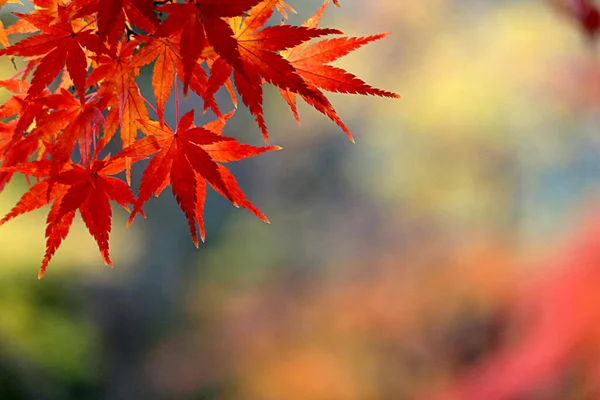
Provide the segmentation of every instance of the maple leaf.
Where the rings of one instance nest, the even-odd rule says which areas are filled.
[[[155,9],[153,0],[97,0],[97,15],[98,39],[102,42],[107,40],[109,49],[116,47],[124,32],[126,27],[126,21],[143,29],[149,33],[155,32],[158,26],[158,19],[154,11]]]
[[[390,33],[384,33],[365,37],[343,37],[323,40],[300,51],[291,51],[285,55],[296,70],[304,79],[312,85],[331,92],[383,96],[381,97],[400,98],[397,94],[387,91],[371,87],[355,76],[339,68],[326,64],[340,58],[368,43],[379,40],[385,37]]]
[[[152,85],[156,102],[159,121],[164,122],[164,107],[172,90],[176,70],[183,70],[180,56],[173,42],[165,38],[141,38],[142,42],[146,44],[135,55],[129,64],[131,68],[140,68],[155,61],[152,77]]]
[[[76,12],[80,11],[87,2],[87,0],[74,0],[70,1],[64,0],[33,0],[34,10],[27,15],[32,18],[37,18],[42,20],[49,24],[59,21],[66,22],[72,20]],[[26,19],[18,19],[15,23],[7,29],[8,34],[23,33],[39,32],[40,28]]]
[[[137,138],[137,133],[145,123],[149,121],[148,111],[146,107],[138,86],[134,79],[131,79],[125,90],[124,96],[125,100],[122,109],[118,107],[112,107],[107,116],[107,124],[110,128],[105,130],[105,134],[102,139],[105,143],[109,141],[118,126],[120,129],[120,135],[122,146],[126,147],[134,143]]]
[[[139,73],[139,69],[130,66],[133,51],[140,42],[133,40],[127,43],[122,42],[118,43],[117,58],[116,62],[110,57],[100,57],[100,62],[97,68],[88,76],[87,85],[92,86],[97,84],[101,85],[97,93],[111,93],[115,95],[108,97],[113,100],[109,103],[109,110],[105,120],[106,126],[99,147],[103,147],[112,139],[118,128],[120,132],[121,145],[125,148],[135,141],[143,121],[149,121],[148,110],[135,79]],[[127,182],[131,183],[131,160],[128,159],[126,168]]]
[[[333,92],[379,96],[393,98],[401,97],[394,93],[369,86],[362,80],[340,68],[332,66],[328,64],[369,43],[386,37],[388,33],[381,34],[364,37],[342,37],[323,40],[313,44],[307,42],[301,43],[294,47],[281,52],[282,57],[289,61],[296,71],[314,92],[321,93],[319,89]],[[303,99],[309,104],[332,119],[347,135],[353,141],[352,136],[331,105],[316,101],[312,98],[300,93]],[[292,110],[295,118],[299,123],[299,117],[296,106],[295,94],[287,88],[280,88],[280,92]],[[317,12],[302,25],[311,28],[316,28],[329,2],[326,0]]]
[[[160,122],[164,122],[164,107],[172,91],[174,85],[176,74],[180,77],[185,74],[180,52],[178,50],[178,39],[151,36],[139,37],[139,39],[144,45],[133,57],[128,64],[128,68],[139,68],[149,64],[155,61],[153,69],[152,80],[152,85],[156,102],[156,112]],[[192,89],[204,99],[205,107],[213,110],[218,117],[222,115],[213,97],[206,95],[207,82],[206,73],[199,64],[195,64],[192,69],[192,75],[189,84]]]
[[[79,153],[84,164],[89,163],[100,125],[104,124],[104,117],[101,110],[106,108],[107,98],[100,96],[90,96],[83,105],[70,93],[63,89],[60,93],[48,96],[42,101],[53,110],[49,115],[53,122],[42,125],[49,135],[53,135],[55,139],[52,149],[52,175],[57,174],[70,159],[75,146],[79,143]]]
[[[122,114],[128,95],[129,84],[135,83],[135,79],[139,74],[139,69],[130,65],[134,49],[140,44],[137,40],[132,40],[128,42],[118,42],[115,58],[102,55],[97,58],[97,66],[88,76],[86,82],[86,86],[91,86],[100,85],[97,92],[108,93],[114,93],[114,96],[118,103],[119,116]],[[111,102],[110,106],[114,105]]]
[[[262,0],[194,0],[184,4],[179,3],[167,4],[160,8],[161,12],[165,12],[169,15],[160,27],[166,36],[181,33],[180,48],[184,71],[183,77],[184,95],[186,94],[194,65],[200,57],[204,48],[209,45],[223,58],[230,64],[242,70],[242,63],[236,41],[233,37],[233,32],[227,23],[223,18],[241,15],[250,8]]]
[[[111,140],[118,127],[120,131],[121,146],[126,147],[132,144],[136,141],[138,135],[138,131],[143,127],[144,123],[149,122],[148,111],[142,97],[138,86],[134,79],[131,77],[124,94],[125,100],[122,108],[116,107],[111,108],[106,118],[106,124],[109,128],[104,130],[104,135],[99,145],[101,148]],[[126,158],[126,179],[129,185],[131,182],[131,168],[132,162],[131,158]]]
[[[142,177],[138,197],[130,217],[129,224],[142,208],[143,204],[149,200],[153,193],[158,196],[166,186],[171,185],[173,193],[188,222],[194,244],[198,247],[198,239],[196,225],[200,227],[201,239],[204,240],[204,232],[202,214],[204,201],[206,182],[235,205],[247,208],[265,221],[266,219],[246,198],[233,177],[225,167],[219,164],[239,160],[257,155],[267,151],[281,149],[276,146],[256,147],[239,143],[235,139],[222,136],[210,130],[193,126],[194,112],[192,109],[181,118],[175,131],[168,126],[152,121],[145,124],[145,130],[150,135],[139,140],[114,157],[141,157],[153,155]]]
[[[111,230],[112,211],[110,205],[111,200],[128,209],[127,204],[135,203],[135,198],[128,185],[120,179],[110,176],[121,172],[125,166],[124,160],[96,160],[88,167],[70,163],[65,165],[61,171],[54,179],[56,183],[52,185],[49,178],[51,174],[51,161],[44,160],[23,164],[17,167],[4,167],[0,169],[32,175],[38,178],[44,178],[30,188],[21,198],[10,212],[0,222],[0,226],[17,216],[53,203],[47,218],[46,241],[46,252],[42,262],[38,278],[42,277],[51,259],[70,230],[76,211],[78,210],[88,230],[96,242],[105,263],[112,266],[109,251],[109,237]]]
[[[270,26],[260,29],[272,15],[274,6],[280,2],[267,0],[248,11],[248,16],[244,18],[243,23],[239,26],[237,19],[232,19],[231,24],[239,27],[235,32],[235,36],[244,65],[245,72],[255,71],[266,81],[280,87],[301,91],[306,87],[295,73],[295,69],[281,56],[277,52],[291,48],[317,37],[333,34],[341,34],[342,32],[336,29],[321,29],[286,25]]]
[[[6,81],[0,81],[0,86],[17,93],[0,107],[0,118],[12,119],[5,126],[4,130],[10,130],[11,134],[6,131],[0,160],[3,167],[14,166],[27,161],[29,157],[37,151],[41,154],[40,142],[44,140],[51,140],[47,130],[52,124],[53,120],[48,118],[48,109],[43,105],[41,97],[27,102],[24,94],[30,86],[27,82],[12,80]],[[13,176],[13,172],[0,171],[0,192]],[[33,128],[28,134],[22,135],[36,120],[40,126]]]
[[[15,166],[21,163],[26,162],[28,158],[40,148],[39,142],[43,132],[39,130],[34,131],[25,137],[17,136],[16,138],[14,134],[17,123],[12,122],[3,126],[5,139],[2,144],[2,154],[0,154],[3,167]],[[12,178],[14,173],[6,169],[4,170],[0,169],[0,192]]]
[[[291,12],[295,14],[298,12],[283,0],[278,0],[275,6],[277,10],[282,16],[285,20],[286,19],[288,18],[287,11]]]
[[[243,69],[239,70],[233,66],[217,59],[212,67],[208,85],[210,94],[215,93],[217,88],[224,84],[233,70],[236,87],[244,103],[254,116],[266,143],[268,139],[268,132],[263,115],[262,102],[262,85],[263,81],[270,83],[284,90],[300,93],[321,102],[326,102],[325,98],[308,87],[305,82],[297,73],[294,67],[277,52],[293,47],[317,37],[325,35],[343,33],[335,29],[319,29],[308,27],[298,27],[286,25],[271,26],[261,29],[272,15],[276,6],[281,5],[280,0],[264,0],[251,9],[243,20],[239,17],[230,19],[230,24],[234,32],[234,37],[238,44],[239,53],[242,61]]]
[[[92,30],[88,29],[89,23],[73,21],[50,24],[47,18],[43,18],[39,16],[14,13],[19,17],[42,29],[45,33],[27,38],[7,48],[0,50],[0,55],[14,55],[31,57],[36,56],[43,56],[40,60],[37,68],[34,74],[28,94],[32,96],[39,95],[54,79],[65,66],[77,90],[81,103],[85,102],[85,79],[87,72],[87,60],[82,46],[95,51],[97,40]]]

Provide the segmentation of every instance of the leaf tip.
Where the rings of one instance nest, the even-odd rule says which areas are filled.
[[[102,252],[102,256],[104,264],[111,267],[112,268],[114,268],[114,266],[107,252]]]

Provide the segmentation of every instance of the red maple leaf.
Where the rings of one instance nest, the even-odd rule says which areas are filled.
[[[110,176],[121,172],[125,166],[124,160],[111,160],[106,161],[93,161],[89,167],[71,163],[65,165],[53,179],[56,183],[52,184],[50,180],[52,164],[47,160],[28,163],[15,167],[2,168],[40,178],[44,178],[30,188],[7,215],[0,222],[0,226],[15,217],[42,207],[52,202],[52,206],[47,218],[46,240],[46,251],[38,277],[42,277],[51,259],[68,233],[76,212],[78,210],[88,230],[96,241],[105,264],[112,266],[109,254],[109,235],[111,231],[111,213],[110,200],[114,201],[128,210],[127,203],[133,204],[136,200],[128,185],[121,180]]]
[[[46,129],[42,132],[54,139],[52,150],[52,175],[57,174],[65,164],[71,160],[71,155],[77,143],[79,144],[79,151],[83,164],[89,163],[99,131],[100,125],[104,123],[104,117],[101,110],[105,108],[108,98],[95,95],[91,96],[82,104],[69,92],[63,89],[59,93],[43,98],[43,103],[53,111],[47,116],[52,122],[41,125]]]
[[[90,24],[80,20],[54,23],[49,19],[39,15],[29,15],[16,13],[16,15],[42,30],[43,34],[32,36],[4,49],[0,50],[0,55],[12,55],[32,57],[41,55],[28,92],[29,96],[37,96],[49,85],[65,66],[77,90],[81,102],[84,103],[85,93],[85,80],[87,72],[87,59],[82,46],[93,51],[97,50],[97,40],[92,29],[90,29]]]
[[[187,219],[194,244],[198,247],[198,239],[195,225],[199,226],[202,240],[204,240],[204,232],[202,214],[207,181],[219,193],[230,200],[234,205],[248,208],[266,222],[266,217],[247,200],[236,181],[227,169],[218,163],[237,161],[269,151],[281,149],[276,146],[256,147],[239,143],[235,139],[222,136],[218,133],[202,127],[195,127],[193,123],[194,113],[192,109],[181,118],[175,131],[168,126],[152,121],[145,123],[145,129],[149,136],[139,140],[119,153],[116,157],[143,157],[153,155],[142,177],[138,197],[130,217],[129,224],[142,208],[143,204],[149,200],[153,193],[157,196],[170,184],[174,195]]]
[[[278,52],[297,46],[314,38],[326,35],[343,33],[338,30],[332,29],[321,29],[284,25],[261,28],[272,15],[275,7],[281,3],[277,0],[264,0],[250,10],[245,18],[238,17],[230,19],[230,24],[234,33],[234,37],[237,42],[242,64],[242,70],[236,68],[220,58],[211,66],[211,76],[208,83],[209,93],[213,94],[229,77],[233,69],[236,87],[244,103],[253,115],[263,134],[264,140],[268,141],[268,134],[262,107],[262,82],[267,82],[275,85],[281,89],[295,93],[299,93],[320,103],[327,104],[327,100],[308,86],[289,61],[284,59]]]
[[[156,99],[158,118],[162,123],[164,120],[164,106],[172,91],[175,73],[176,70],[183,70],[179,53],[172,40],[165,38],[156,38],[150,37],[142,48],[134,57],[130,64],[131,68],[138,68],[155,61],[153,69],[152,80],[152,85]],[[143,42],[147,39],[142,38]]]
[[[136,139],[144,121],[149,121],[148,109],[135,79],[139,74],[139,69],[131,66],[131,62],[133,51],[139,44],[137,40],[132,40],[127,43],[119,42],[117,52],[118,56],[116,61],[107,56],[100,57],[98,66],[88,77],[87,86],[99,85],[98,93],[103,93],[109,100],[109,110],[106,116],[106,127],[99,146],[103,147],[111,140],[118,129],[120,133],[121,145],[126,147],[133,143]],[[130,183],[131,159],[126,161],[127,182]]]
[[[233,17],[241,15],[251,7],[257,4],[261,0],[194,0],[185,4],[177,3],[163,5],[160,10],[169,14],[167,18],[162,25],[162,31],[167,35],[181,34],[180,46],[184,72],[183,78],[184,94],[187,94],[187,90],[191,77],[193,68],[205,47],[210,46],[230,64],[241,70],[242,65],[237,43],[233,38],[233,32],[223,17]]]
[[[126,22],[139,27],[150,33],[155,32],[158,26],[158,19],[154,11],[154,5],[153,0],[96,0],[98,37],[101,42],[106,40],[110,48],[116,47],[117,44],[121,39],[126,28]]]
[[[332,92],[368,95],[374,95],[393,98],[401,97],[394,93],[369,86],[362,80],[340,68],[332,66],[328,64],[371,42],[382,39],[389,34],[386,33],[365,37],[342,37],[323,40],[313,44],[306,42],[300,44],[293,48],[283,51],[282,56],[287,59],[297,72],[305,81],[313,91],[320,93],[320,89]],[[352,136],[335,111],[332,106],[317,102],[312,98],[300,93],[304,100],[331,119],[353,140]],[[290,89],[280,88],[281,94],[288,103],[297,121],[299,122],[299,116],[297,111],[295,95]],[[319,10],[308,20],[303,24],[307,27],[316,28],[329,2],[326,0]]]

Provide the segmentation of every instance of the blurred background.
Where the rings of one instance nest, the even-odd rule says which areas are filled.
[[[0,228],[0,399],[212,399],[273,400],[516,399],[600,399],[600,171],[600,68],[591,1],[431,0],[341,0],[342,8],[329,7],[321,24],[357,37],[389,31],[387,39],[373,43],[336,63],[372,85],[402,94],[401,100],[331,95],[332,102],[356,139],[353,146],[333,123],[309,107],[300,106],[300,128],[275,89],[266,86],[265,114],[272,143],[285,148],[231,166],[248,198],[270,218],[270,226],[209,192],[206,209],[207,240],[197,251],[190,240],[186,222],[170,192],[146,204],[147,216],[125,229],[126,212],[115,208],[111,246],[115,269],[105,268],[92,239],[79,219],[40,282],[36,278],[44,250],[45,209],[20,217]],[[261,144],[261,134],[247,112],[241,107],[224,132],[248,143]],[[17,179],[0,195],[0,215],[8,212],[26,189],[25,180]],[[299,12],[289,19],[298,24],[314,13],[321,1],[288,1]],[[0,15],[5,25],[13,24],[16,6],[6,5]],[[1,59],[0,75],[6,78],[15,72],[9,60]],[[182,103],[182,111],[202,105],[192,95]],[[151,97],[149,67],[143,76],[143,91]],[[173,103],[167,104],[167,121],[174,122]],[[227,95],[222,95],[223,111],[229,111]],[[0,88],[0,102],[10,94]],[[138,180],[144,165],[133,171]]]

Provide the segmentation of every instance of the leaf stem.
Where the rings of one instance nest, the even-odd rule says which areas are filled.
[[[25,72],[27,68],[25,67],[18,71],[12,76],[7,80],[12,80],[16,78],[18,76],[24,74],[24,72]]]
[[[155,107],[143,96],[141,96],[141,97],[148,107],[158,116],[158,113]]]

